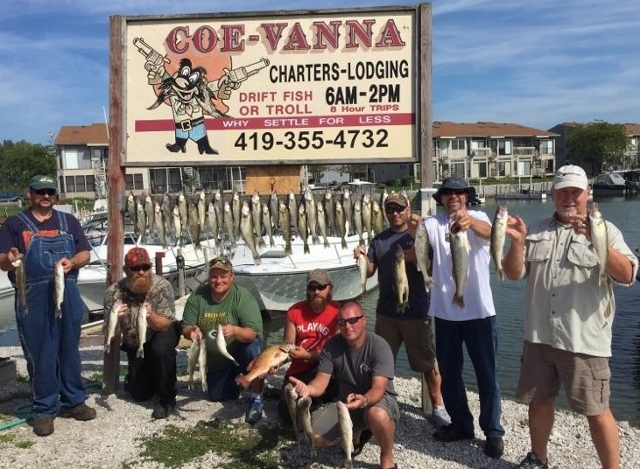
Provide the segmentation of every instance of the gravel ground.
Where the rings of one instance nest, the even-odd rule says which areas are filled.
[[[189,428],[199,421],[210,421],[214,418],[233,422],[239,432],[247,425],[243,420],[246,402],[220,404],[207,402],[199,388],[189,390],[183,373],[179,378],[177,411],[167,419],[155,422],[150,418],[152,403],[134,404],[121,389],[114,395],[103,397],[98,386],[88,387],[87,404],[96,408],[99,416],[93,421],[81,422],[65,419],[55,419],[55,433],[45,439],[35,436],[28,424],[22,423],[0,431],[0,467],[27,468],[81,467],[85,469],[109,467],[116,468],[162,468],[166,466],[140,458],[141,449],[140,438],[149,437],[171,425],[181,428]],[[432,439],[434,428],[425,418],[420,409],[420,382],[416,379],[397,378],[395,384],[399,396],[401,419],[396,432],[395,457],[399,468],[448,468],[512,468],[525,456],[529,448],[526,407],[510,400],[503,400],[503,422],[506,432],[504,457],[494,461],[482,453],[483,437],[476,426],[476,440],[443,444]],[[586,418],[564,412],[558,412],[549,447],[550,461],[555,468],[578,469],[600,468],[590,437]],[[291,445],[279,451],[288,466],[321,468],[342,467],[343,459],[339,447],[320,449],[314,463],[309,465],[308,452],[291,440]],[[640,429],[630,426],[625,422],[620,422],[622,468],[640,468]],[[0,389],[0,414],[8,415],[27,404],[26,399],[9,399],[13,394],[29,392],[28,383],[19,380]],[[102,372],[102,346],[81,348],[85,379]],[[373,438],[355,460],[354,468],[374,469],[378,467],[379,447]],[[217,468],[226,458],[213,449],[202,457],[182,464],[184,468]],[[275,399],[266,399],[265,418],[256,425],[267,429],[279,426]],[[24,377],[27,373],[21,349],[16,347],[0,347],[0,355],[17,358],[18,375]],[[280,374],[268,377],[267,387],[273,390],[279,388],[282,378]],[[469,399],[474,415],[478,416],[478,401],[476,393],[468,392]],[[179,351],[178,365],[186,364],[186,351]]]

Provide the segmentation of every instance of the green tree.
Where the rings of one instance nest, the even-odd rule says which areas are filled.
[[[567,131],[567,139],[568,155],[573,161],[586,163],[591,165],[591,174],[596,174],[600,172],[604,164],[622,164],[624,154],[627,144],[626,127],[621,124],[612,124],[597,120],[591,123],[581,124],[575,124]]]
[[[56,175],[56,157],[55,153],[50,146],[39,144],[32,144],[23,140],[15,143],[9,140],[5,140],[0,146],[0,167],[3,169],[0,172],[0,190],[22,194],[26,189],[32,176],[37,174]]]

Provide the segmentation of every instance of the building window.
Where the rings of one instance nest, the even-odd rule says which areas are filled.
[[[452,150],[465,150],[466,146],[465,143],[466,143],[464,139],[456,139],[451,141]]]
[[[85,192],[86,190],[85,177],[83,176],[75,176],[76,193],[77,192]]]
[[[133,174],[125,174],[125,190],[139,190],[143,189],[143,175],[139,173]]]
[[[72,176],[68,176],[66,177],[65,178],[65,192],[76,192],[75,187],[75,178]]]

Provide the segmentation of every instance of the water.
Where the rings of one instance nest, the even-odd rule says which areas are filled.
[[[640,425],[640,317],[638,313],[640,302],[640,285],[636,284],[629,288],[615,287],[616,303],[616,316],[613,327],[613,356],[610,363],[612,373],[611,386],[612,390],[611,403],[612,410],[618,419],[630,421],[635,425]],[[495,277],[492,266],[492,288],[497,312],[499,336],[498,367],[499,380],[505,397],[514,397],[519,371],[519,358],[522,346],[524,287],[526,282],[498,281]],[[640,246],[640,198],[610,198],[598,200],[604,217],[614,223],[623,233],[626,241],[632,250]],[[554,211],[553,202],[508,201],[509,212],[518,215],[528,222],[547,216]],[[13,297],[0,299],[0,345],[17,345],[17,337],[13,315]],[[281,341],[284,328],[284,316],[265,322],[266,342],[271,343]],[[377,299],[376,289],[360,300],[368,319],[368,328],[372,331],[375,321],[375,307]],[[404,377],[418,376],[409,366],[403,347],[398,355],[397,375]],[[465,361],[465,382],[470,389],[475,389],[475,377],[468,357]],[[491,203],[475,209],[484,210],[492,220],[497,204]]]

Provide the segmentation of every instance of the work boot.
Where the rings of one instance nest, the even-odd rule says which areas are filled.
[[[200,154],[207,154],[218,155],[219,153],[215,149],[211,148],[211,147],[208,140],[208,136],[205,135],[204,137],[200,139],[196,142],[198,146],[198,150]]]
[[[86,421],[94,419],[96,416],[96,410],[88,406],[84,403],[81,403],[71,408],[63,410],[59,413],[61,418],[72,418],[79,421]]]
[[[33,419],[31,423],[34,433],[38,436],[44,437],[50,435],[54,432],[54,418],[51,416],[45,416],[35,419]]]
[[[166,148],[171,152],[176,153],[180,151],[183,153],[187,152],[186,151],[186,147],[187,139],[181,138],[176,137],[175,142],[176,143],[170,144],[166,144]]]

